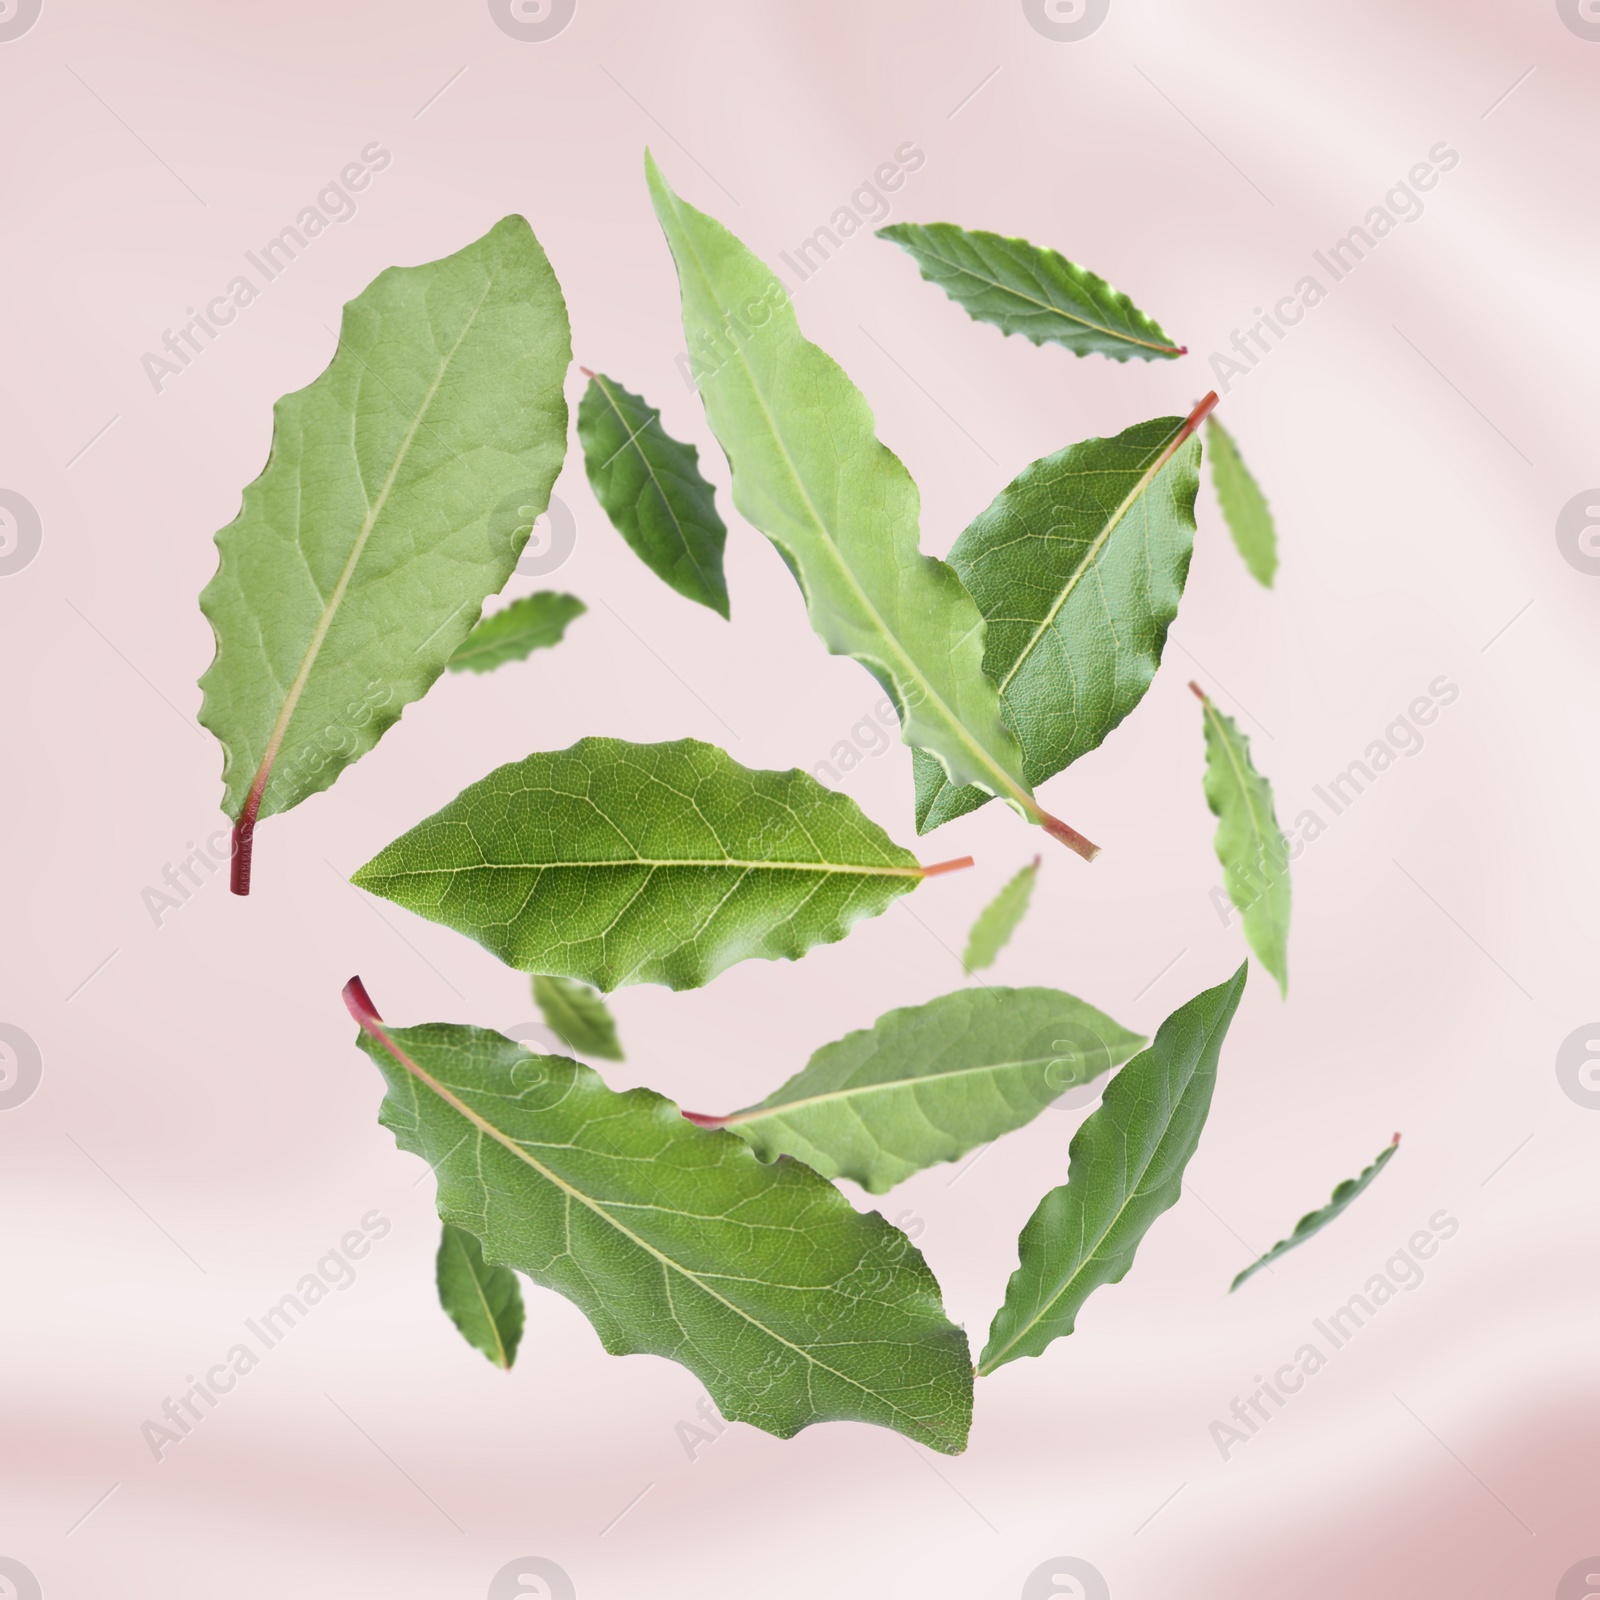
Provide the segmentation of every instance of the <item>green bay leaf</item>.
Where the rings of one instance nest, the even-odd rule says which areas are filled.
[[[1137,425],[1112,438],[1083,441],[1032,463],[960,534],[949,559],[986,619],[984,670],[999,688],[1007,720],[1021,742],[1026,780],[1037,787],[1100,744],[1138,704],[1153,679],[1186,582],[1193,545],[1200,451],[1195,432],[1217,397],[1211,395],[1186,419],[1162,418]],[[918,828],[921,833],[982,806],[990,797],[979,788],[952,784],[936,765],[920,755],[914,757]]]
[[[441,1305],[468,1343],[485,1355],[493,1364],[507,1370],[513,1365],[524,1327],[524,1306],[516,1274],[506,1266],[488,1264],[476,1235],[445,1222],[436,1263],[436,1282]]]
[[[465,250],[424,266],[388,269],[345,308],[337,351],[316,381],[276,402],[271,453],[263,473],[244,489],[240,515],[216,535],[220,567],[199,599],[215,635],[216,657],[202,678],[201,721],[224,747],[224,810],[236,820],[235,890],[247,893],[254,823],[326,788],[431,686],[477,621],[484,600],[504,585],[559,472],[567,442],[563,379],[571,357],[566,305],[548,260],[524,218],[510,215]]]
[[[577,430],[590,483],[607,516],[641,560],[674,590],[728,618],[729,602],[723,567],[726,527],[715,508],[713,488],[699,471],[697,447],[672,438],[661,425],[659,411],[609,377],[585,371],[590,381],[579,406]]]
[[[574,596],[554,591],[541,591],[516,599],[475,626],[447,663],[451,671],[487,672],[505,664],[525,659],[536,649],[553,647],[563,639],[567,625],[588,609]]]
[[[900,245],[917,263],[923,278],[939,287],[974,318],[1036,343],[1053,342],[1082,356],[1096,352],[1119,361],[1173,359],[1184,354],[1157,324],[1101,278],[1051,249],[988,232],[967,230],[951,223],[896,223],[878,230],[877,236]]]
[[[1397,1152],[1401,1136],[1396,1132],[1391,1142],[1356,1178],[1345,1180],[1336,1186],[1328,1203],[1302,1217],[1289,1237],[1280,1241],[1234,1278],[1229,1289],[1230,1294],[1257,1272],[1306,1241],[1338,1217],[1367,1189]]]
[[[733,500],[741,514],[776,545],[803,591],[813,628],[832,653],[856,658],[877,680],[896,706],[905,738],[952,781],[1000,797],[1080,854],[1092,859],[1097,847],[1039,807],[1023,774],[1022,754],[1004,721],[996,688],[984,674],[984,627],[975,605],[951,567],[919,552],[919,491],[905,467],[877,438],[868,401],[833,359],[802,335],[791,303],[778,278],[725,227],[676,196],[648,156],[647,173],[653,201],[678,270],[686,341],[707,417],[731,466]]]
[[[1061,1095],[1120,1065],[1146,1042],[1071,994],[1046,988],[972,988],[885,1014],[873,1025],[820,1048],[802,1071],[757,1105],[724,1117],[692,1116],[699,1125],[729,1128],[747,1140],[764,1161],[789,1154],[827,1177],[847,1177],[878,1194],[934,1163],[956,1161],[969,1151],[1028,1123]]]
[[[532,994],[548,1027],[576,1054],[618,1061],[625,1060],[614,1018],[599,993],[586,984],[555,976],[535,975],[532,979]]]
[[[678,989],[701,986],[737,960],[798,958],[816,944],[837,942],[863,917],[878,915],[932,872],[968,861],[924,869],[842,794],[826,789],[805,772],[748,770],[716,747],[690,739],[649,746],[589,737],[560,752],[537,753],[493,771],[379,853],[351,882],[476,939],[508,965],[527,972],[575,979],[606,991],[630,983],[657,982]]]
[[[992,966],[1026,914],[1041,865],[1041,858],[1036,856],[1031,863],[1018,871],[983,910],[972,925],[962,964],[968,973],[974,973]]]
[[[1220,506],[1236,546],[1249,571],[1264,587],[1272,587],[1278,563],[1276,528],[1264,495],[1240,455],[1233,439],[1212,416],[1207,427],[1213,483]]]
[[[1131,1267],[1138,1246],[1156,1219],[1179,1199],[1183,1173],[1196,1148],[1209,1111],[1221,1047],[1245,986],[1247,967],[1242,965],[1230,980],[1195,997],[1166,1019],[1149,1047],[1126,1064],[1106,1088],[1100,1106],[1086,1118],[1070,1144],[1067,1182],[1043,1198],[1019,1236],[1019,1260],[976,1370],[982,1376],[1019,1357],[1040,1355],[1053,1340],[1072,1334],[1079,1310],[1096,1287],[1121,1281]]]
[[[1253,766],[1249,743],[1234,719],[1220,712],[1197,685],[1190,684],[1203,706],[1207,762],[1203,788],[1210,808],[1218,818],[1215,846],[1228,895],[1239,912],[1248,945],[1287,994],[1287,948],[1291,903],[1288,845],[1276,818],[1270,784]]]
[[[570,1299],[589,1319],[608,1353],[652,1353],[684,1364],[704,1383],[721,1413],[787,1439],[814,1422],[849,1419],[888,1427],[944,1453],[963,1450],[970,1422],[972,1377],[967,1339],[944,1315],[938,1285],[911,1240],[876,1213],[859,1214],[835,1187],[799,1162],[761,1163],[742,1139],[691,1125],[671,1102],[646,1089],[613,1093],[591,1068],[561,1057],[535,1056],[499,1034],[453,1024],[391,1029],[378,1017],[357,978],[345,996],[362,1029],[358,1040],[387,1082],[381,1118],[401,1148],[422,1156],[435,1169],[441,1218],[479,1238],[486,1262],[515,1269]]]

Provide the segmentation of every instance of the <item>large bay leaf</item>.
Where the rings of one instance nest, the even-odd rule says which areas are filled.
[[[1288,845],[1276,818],[1271,787],[1252,765],[1249,742],[1233,718],[1221,713],[1197,685],[1190,684],[1203,706],[1207,762],[1203,788],[1210,808],[1219,820],[1214,842],[1229,897],[1239,912],[1248,945],[1287,994],[1287,944],[1291,904]]]
[[[678,270],[685,336],[707,416],[731,466],[734,504],[778,548],[802,588],[813,627],[832,653],[851,656],[871,671],[896,706],[906,742],[925,753],[954,782],[998,796],[1089,859],[1097,848],[1037,806],[1023,771],[1021,750],[1002,718],[996,687],[984,676],[984,627],[977,609],[950,565],[920,554],[918,489],[903,465],[875,436],[873,415],[863,395],[830,356],[802,336],[789,298],[775,275],[721,224],[678,198],[647,157],[651,195]]]
[[[697,447],[674,439],[663,428],[658,410],[613,379],[584,369],[590,383],[579,405],[577,430],[591,487],[608,517],[635,553],[671,588],[728,618],[729,602],[723,567],[726,528],[714,505],[714,490],[699,471]]]
[[[976,1369],[982,1376],[1019,1357],[1040,1355],[1050,1343],[1073,1332],[1078,1311],[1096,1287],[1120,1281],[1131,1267],[1138,1246],[1154,1221],[1179,1199],[1183,1173],[1196,1148],[1209,1110],[1221,1046],[1246,984],[1247,966],[1241,966],[1230,980],[1195,997],[1165,1020],[1151,1045],[1120,1070],[1071,1142],[1067,1182],[1044,1197],[1019,1236],[1019,1262]]]
[[[805,1068],[760,1104],[724,1117],[691,1116],[699,1125],[729,1128],[747,1139],[764,1161],[790,1154],[828,1177],[846,1176],[879,1194],[924,1167],[958,1159],[972,1149],[1027,1124],[1060,1095],[1120,1065],[1146,1042],[1070,994],[1046,988],[974,988],[885,1014],[874,1026],[819,1048]]]
[[[607,1352],[656,1354],[680,1362],[700,1377],[723,1415],[787,1438],[815,1421],[856,1420],[892,1428],[937,1450],[955,1454],[966,1446],[973,1378],[966,1336],[945,1318],[937,1283],[910,1240],[876,1213],[859,1214],[835,1187],[799,1162],[762,1164],[742,1139],[693,1126],[669,1100],[645,1089],[613,1093],[592,1070],[565,1058],[533,1055],[499,1034],[455,1024],[391,1029],[377,1016],[358,978],[346,988],[346,1001],[361,1027],[360,1043],[388,1084],[380,1118],[402,1149],[421,1155],[436,1171],[440,1216],[480,1239],[486,1262],[515,1269],[572,1300],[590,1320]]]
[[[805,772],[747,770],[718,748],[693,740],[640,746],[609,738],[587,738],[560,752],[536,753],[493,772],[380,852],[353,876],[353,883],[468,935],[518,970],[575,979],[606,990],[641,981],[695,988],[743,958],[797,959],[814,945],[841,940],[862,917],[879,914],[928,875],[971,860],[925,868],[865,816],[848,796],[826,789]]]
[[[1336,1186],[1328,1203],[1302,1217],[1289,1237],[1280,1241],[1234,1278],[1229,1289],[1230,1294],[1257,1272],[1305,1242],[1342,1214],[1372,1183],[1396,1153],[1400,1144],[1400,1134],[1396,1133],[1392,1140],[1356,1178],[1345,1180]]]
[[[1007,718],[1022,746],[1025,776],[1036,787],[1100,744],[1140,701],[1153,679],[1185,584],[1193,545],[1200,451],[1195,432],[1217,398],[1213,393],[1187,419],[1161,418],[1138,425],[1113,438],[1083,441],[1032,463],[960,535],[949,558],[986,619],[985,670],[999,689]],[[978,787],[960,787],[923,755],[915,763],[918,828],[921,833],[983,805],[991,797]]]
[[[486,1263],[479,1240],[468,1231],[445,1222],[436,1262],[436,1282],[441,1305],[464,1338],[497,1366],[508,1370],[513,1365],[524,1328],[524,1305],[516,1274],[507,1267]]]
[[[1158,324],[1102,279],[1051,249],[988,232],[966,230],[951,223],[896,223],[878,230],[878,236],[900,245],[916,262],[924,278],[940,287],[975,319],[996,326],[1007,334],[1020,333],[1037,345],[1047,341],[1061,345],[1080,355],[1098,353],[1119,361],[1173,359],[1186,353],[1186,347],[1175,346]]]
[[[567,410],[562,388],[571,346],[564,299],[544,253],[524,218],[512,215],[458,253],[421,267],[388,269],[347,306],[332,363],[312,384],[277,401],[270,457],[261,475],[244,489],[240,515],[216,535],[220,567],[199,600],[216,636],[216,656],[203,678],[201,720],[224,746],[224,810],[235,819],[234,891],[247,893],[255,823],[329,786],[436,680],[479,617],[484,600],[503,586],[548,498],[565,453]]]

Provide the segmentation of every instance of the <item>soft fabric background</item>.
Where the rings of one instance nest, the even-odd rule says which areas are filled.
[[[1081,41],[1046,38],[1018,0],[695,0],[669,6],[586,0],[556,38],[519,43],[482,3],[238,6],[47,0],[35,25],[1,45],[0,484],[38,508],[42,548],[1,580],[6,878],[0,1018],[38,1043],[43,1081],[0,1118],[5,1578],[17,1596],[478,1598],[514,1557],[556,1562],[581,1598],[1090,1594],[1035,1570],[1061,1556],[1093,1563],[1117,1600],[1547,1596],[1600,1545],[1596,1474],[1600,1115],[1562,1092],[1557,1049],[1597,1016],[1600,579],[1562,557],[1557,515],[1600,477],[1595,289],[1600,22],[1588,0],[1122,1]],[[1030,922],[991,977],[1067,987],[1143,1030],[1240,960],[1242,937],[1218,918],[1194,675],[1240,717],[1288,821],[1442,674],[1460,698],[1297,862],[1289,1002],[1253,974],[1188,1193],[1068,1341],[980,1383],[970,1452],[947,1460],[860,1425],[822,1425],[785,1444],[738,1425],[687,1452],[700,1386],[666,1361],[610,1358],[566,1301],[534,1289],[521,1364],[505,1377],[464,1345],[434,1304],[432,1179],[374,1121],[381,1089],[338,999],[353,971],[394,1020],[531,1021],[525,981],[458,936],[359,895],[342,875],[492,765],[590,733],[713,739],[751,766],[812,766],[849,738],[878,698],[861,669],[823,653],[777,553],[730,514],[731,626],[661,587],[602,519],[574,452],[558,487],[579,535],[553,583],[590,603],[562,647],[484,679],[449,677],[331,791],[261,828],[249,900],[212,878],[155,926],[140,893],[218,826],[219,752],[193,721],[213,641],[194,601],[269,439],[271,403],[327,363],[341,304],[384,267],[448,254],[512,210],[530,217],[568,293],[578,357],[651,396],[725,492],[728,472],[678,371],[677,286],[641,180],[642,151],[771,261],[815,231],[906,140],[927,159],[892,200],[894,218],[956,220],[1052,243],[1128,292],[1194,352],[1180,365],[1084,361],[976,326],[863,229],[796,293],[803,327],[853,373],[923,490],[925,547],[939,553],[1018,468],[1067,442],[1187,408],[1213,381],[1206,362],[1444,139],[1462,158],[1425,203],[1227,396],[1221,410],[1277,510],[1284,566],[1273,594],[1248,579],[1205,486],[1195,566],[1160,678],[1131,722],[1046,791],[1051,806],[1106,847],[1093,868],[1050,846]],[[629,1061],[607,1073],[712,1111],[757,1099],[828,1038],[963,982],[956,955],[973,914],[1042,840],[994,805],[921,846],[980,861],[797,965],[743,964],[696,994],[637,988],[615,997]],[[1050,1114],[970,1167],[926,1172],[881,1202],[917,1234],[957,1318],[981,1341],[1037,1196],[1062,1179],[1075,1113]],[[332,1295],[158,1463],[139,1429],[373,1210],[393,1226]],[[156,393],[140,360],[375,140],[393,161],[214,344]],[[1460,1231],[1293,1402],[1225,1462],[1208,1430],[1443,1208]],[[1338,1227],[1229,1299],[1230,1276],[1400,1130],[1401,1156]],[[910,758],[900,746],[863,758],[843,783],[897,838],[912,840]]]

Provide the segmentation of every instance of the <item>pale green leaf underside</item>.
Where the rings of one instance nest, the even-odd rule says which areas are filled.
[[[1184,354],[1155,322],[1097,275],[1074,264],[1054,250],[987,232],[966,230],[949,223],[899,223],[878,230],[878,236],[899,244],[916,262],[924,279],[937,285],[976,320],[996,326],[1007,334],[1020,333],[1037,345],[1049,341],[1081,355],[1096,353],[1116,359],[1172,359]]]
[[[1002,720],[998,695],[982,671],[984,629],[976,608],[950,566],[919,553],[919,492],[901,461],[878,441],[867,400],[832,358],[802,336],[788,296],[773,273],[719,223],[678,198],[647,156],[651,195],[678,269],[686,340],[709,422],[731,465],[734,504],[780,551],[803,591],[813,627],[831,652],[856,658],[873,674],[896,705],[906,743],[929,752],[957,783],[978,785],[1034,816],[1016,742]]]
[[[704,1383],[722,1414],[787,1438],[815,1421],[856,1420],[893,1428],[935,1449],[955,1454],[964,1448],[971,1412],[971,1360],[965,1335],[945,1318],[937,1284],[913,1244],[880,1216],[856,1212],[837,1189],[798,1162],[763,1165],[741,1139],[692,1126],[671,1102],[643,1088],[616,1094],[590,1069],[561,1057],[535,1056],[491,1031],[441,1024],[361,1034],[361,1043],[389,1084],[380,1117],[401,1145],[435,1167],[440,1216],[482,1240],[485,1257],[562,1293],[585,1313],[610,1354],[649,1353],[683,1363]]]
[[[797,769],[783,772],[746,769],[715,747],[691,739],[649,746],[590,737],[561,752],[537,753],[497,769],[390,845],[354,875],[353,883],[474,938],[509,965],[525,972],[572,978],[607,991],[630,983],[655,982],[679,989],[699,986],[743,958],[797,959],[814,945],[841,940],[857,920],[880,913],[921,881],[921,867],[850,801]]]
[[[600,994],[586,984],[559,977],[536,975],[532,978],[532,995],[548,1027],[576,1054],[616,1061],[625,1060],[614,1019]]]
[[[563,639],[567,625],[588,609],[574,596],[554,591],[541,591],[520,598],[479,622],[449,659],[449,670],[483,673],[529,656],[534,650],[552,647]]]
[[[971,928],[962,964],[968,973],[974,973],[992,966],[1027,912],[1041,863],[1036,856],[1032,863],[1017,872],[978,916]]]
[[[1338,1217],[1367,1189],[1399,1149],[1399,1135],[1381,1151],[1374,1161],[1355,1178],[1346,1180],[1337,1185],[1328,1204],[1303,1216],[1289,1238],[1280,1241],[1235,1277],[1230,1286],[1230,1294],[1255,1273],[1303,1243]]]
[[[1287,947],[1291,902],[1288,846],[1275,815],[1271,786],[1253,767],[1248,741],[1233,718],[1221,713],[1208,698],[1203,698],[1207,763],[1203,787],[1210,809],[1219,819],[1214,842],[1229,897],[1239,911],[1247,943],[1285,993],[1287,988]]]
[[[1251,574],[1265,587],[1272,587],[1278,563],[1276,532],[1271,512],[1262,491],[1240,456],[1235,441],[1212,417],[1207,426],[1213,482],[1221,509],[1237,548]]]
[[[805,1068],[760,1104],[714,1122],[745,1137],[764,1161],[787,1153],[828,1177],[847,1177],[878,1194],[932,1164],[957,1160],[969,1151],[1028,1123],[1062,1094],[1120,1065],[1146,1042],[1070,994],[1046,988],[973,988],[885,1014],[875,1025],[820,1048]]]
[[[1077,1313],[1095,1288],[1120,1281],[1131,1267],[1138,1245],[1156,1219],[1179,1199],[1183,1173],[1196,1148],[1210,1107],[1220,1049],[1246,983],[1247,966],[1241,966],[1229,981],[1199,995],[1166,1019],[1149,1048],[1131,1060],[1107,1086],[1100,1106],[1083,1122],[1070,1146],[1067,1182],[1044,1197],[1019,1236],[1019,1261],[977,1367],[982,1376],[1021,1356],[1039,1356],[1053,1340],[1072,1334]]]
[[[593,375],[579,406],[577,431],[590,484],[607,516],[641,560],[674,590],[728,618],[729,602],[723,567],[726,528],[714,505],[714,490],[699,471],[697,447],[672,438],[661,425],[659,411],[608,376]]]
[[[1192,436],[1172,451],[1186,420],[1160,417],[1112,438],[1083,441],[1032,463],[960,534],[949,560],[977,603],[987,626],[983,669],[1000,690],[1006,718],[1022,746],[1025,778],[1035,788],[1099,745],[1139,702],[1153,679],[1186,582],[1193,545],[1201,445]],[[926,758],[915,758],[918,830],[923,832],[985,804],[988,794],[952,784]]]
[[[513,1365],[524,1327],[524,1310],[521,1292],[515,1273],[507,1267],[486,1264],[478,1238],[465,1230],[445,1222],[436,1264],[436,1279],[440,1303],[467,1342],[504,1370]]]
[[[311,385],[276,402],[270,459],[261,475],[244,489],[241,514],[216,536],[220,566],[199,601],[216,637],[216,657],[202,679],[202,721],[223,743],[226,812],[238,820],[254,785],[260,788],[259,816],[280,812],[327,786],[432,685],[478,619],[485,597],[501,589],[548,498],[565,453],[567,413],[562,387],[571,352],[566,307],[549,263],[525,220],[511,215],[462,252],[424,266],[387,269],[345,309],[338,348],[330,365]]]

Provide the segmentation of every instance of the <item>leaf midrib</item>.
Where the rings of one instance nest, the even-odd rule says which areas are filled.
[[[683,554],[687,556],[706,591],[714,593],[715,589],[694,553],[683,524],[661,484],[654,467],[638,441],[640,436],[648,431],[652,424],[659,423],[660,409],[645,408],[651,412],[649,419],[637,431],[631,428],[603,376],[597,373],[594,381],[627,435],[623,445],[602,466],[601,470],[609,466],[622,451],[630,447],[643,465],[658,498],[672,522]]]
[[[571,860],[516,862],[480,862],[467,865],[388,870],[372,873],[385,879],[434,876],[466,872],[582,869],[586,870],[648,868],[655,870],[678,868],[706,869],[719,868],[827,873],[842,875],[921,878],[927,874],[920,865],[902,868],[863,866],[840,863],[813,863],[750,861],[731,859],[688,859],[614,858],[595,861]]]
[[[1038,812],[1029,790],[1010,776],[971,734],[920,669],[859,584],[853,572],[838,549],[805,484],[740,343],[732,340],[737,360],[745,372],[773,440],[823,544],[861,604],[900,659],[910,678],[925,690],[927,700],[936,706],[943,719],[984,770],[999,776],[1002,787],[1017,799],[1032,815]],[[701,278],[703,290],[713,304],[716,300],[707,268],[681,220],[678,197],[662,182],[678,223],[678,232]]]
[[[1012,681],[1044,637],[1086,573],[1095,565],[1111,536],[1140,498],[1147,492],[1181,446],[1184,430],[1189,425],[1186,418],[1176,431],[1173,439],[1166,442],[1153,456],[1152,461],[1097,534],[1058,596],[1014,662],[997,684],[1003,697]]]
[[[307,647],[302,663],[287,693],[248,795],[258,802],[265,793],[277,753],[318,656],[368,542],[417,435],[457,352],[474,325],[494,285],[494,271],[487,269],[483,292],[450,349],[441,357],[435,377],[410,422],[375,502],[369,503],[368,512]],[[343,329],[338,343],[343,344]],[[296,547],[301,543],[297,532]]]
[[[1073,313],[1050,301],[1040,299],[1012,286],[990,277],[944,255],[933,247],[918,245],[920,250],[939,264],[1077,325],[1102,334],[1117,341],[1175,356],[1179,353],[1179,347],[1138,338],[1121,330]],[[1056,253],[1052,253],[1067,266],[1074,265]]]
[[[765,1335],[799,1355],[811,1365],[872,1397],[906,1420],[917,1434],[942,1436],[942,1431],[927,1420],[905,1411],[887,1395],[869,1388],[861,1381],[828,1365],[717,1291],[694,1272],[659,1249],[619,1221],[608,1210],[533,1157],[526,1148],[490,1123],[412,1060],[382,1027],[371,1029],[400,1064],[480,1132],[485,1133],[556,1188],[582,1204],[628,1240]],[[688,1214],[676,1209],[672,1215],[684,1216]]]
[[[451,665],[458,665],[509,649],[518,649],[531,637],[534,641],[529,650],[544,648],[559,642],[566,625],[576,617],[564,616],[556,618],[531,616],[494,634],[486,634],[475,644],[470,634],[450,657]],[[490,624],[512,609],[508,607],[486,620]]]
[[[908,1088],[921,1085],[934,1086],[965,1077],[1024,1069],[1053,1061],[1058,1056],[1041,1056],[1032,1058],[1020,1058],[958,1069],[920,1077],[904,1078],[828,1091],[793,1101],[751,1108],[747,1111],[734,1113],[718,1122],[719,1127],[732,1127],[782,1117],[795,1111],[838,1100],[844,1100],[867,1094]],[[1062,1093],[1080,1085],[1065,1084],[1055,1093]]]
[[[457,1232],[453,1231],[450,1242],[458,1254],[476,1293],[495,1343],[497,1354],[495,1363],[505,1369],[508,1365],[505,1346],[496,1317],[490,1307],[475,1268]]]

